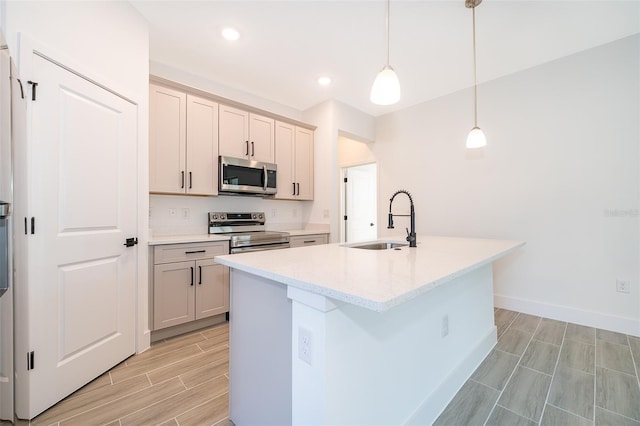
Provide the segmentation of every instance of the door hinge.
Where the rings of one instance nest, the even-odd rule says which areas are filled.
[[[345,216],[343,217],[345,221],[348,220],[347,215],[343,215]]]
[[[35,234],[35,217],[31,217],[31,234]],[[24,219],[24,224],[25,234],[26,236],[29,232],[28,231],[28,220],[26,216]]]
[[[32,351],[27,353],[27,371],[32,370],[33,370],[35,365],[34,362],[34,351]]]
[[[138,244],[138,239],[136,238],[127,238],[125,241],[125,242],[124,246],[129,247],[131,247]]]
[[[38,85],[38,83],[33,81],[28,81],[28,84],[32,85],[32,101],[36,101],[36,88]]]
[[[348,178],[346,176],[344,179],[344,183],[347,183],[348,182]]]

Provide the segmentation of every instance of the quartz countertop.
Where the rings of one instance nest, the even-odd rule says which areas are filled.
[[[193,234],[191,235],[176,235],[158,236],[154,236],[150,239],[148,244],[151,246],[158,245],[188,243],[214,242],[221,241],[229,241],[230,237],[229,236],[210,234]]]
[[[342,244],[331,244],[279,250],[216,256],[216,261],[227,266],[278,282],[337,300],[381,312],[408,301],[468,272],[490,263],[524,245],[523,241],[430,236],[418,236],[418,247],[386,250],[368,250],[349,247]],[[405,243],[404,238],[379,240]]]
[[[157,245],[187,243],[211,242],[218,241],[227,241],[231,238],[222,234],[191,234],[187,235],[174,235],[154,236],[149,239],[149,246]],[[278,231],[281,232],[285,232],[292,236],[298,236],[322,234],[329,234],[329,232],[315,229],[295,230],[287,230]]]

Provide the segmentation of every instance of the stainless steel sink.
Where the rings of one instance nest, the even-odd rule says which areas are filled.
[[[388,242],[372,242],[374,243],[369,243],[349,245],[346,247],[354,248],[370,250],[379,250],[398,249],[408,246],[408,243]]]

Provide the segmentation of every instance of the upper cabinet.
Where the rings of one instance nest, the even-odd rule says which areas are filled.
[[[218,195],[219,179],[219,156],[223,156],[277,164],[277,199],[300,200],[312,200],[314,187],[314,131],[312,126],[248,106],[153,76],[150,84],[149,125],[149,192],[159,194]]]
[[[150,192],[199,195],[217,195],[218,183],[218,104],[206,99],[155,84],[150,84],[149,152]]]
[[[267,117],[224,105],[220,105],[219,118],[219,155],[271,163],[275,163],[275,149],[274,134],[275,120]]]
[[[313,200],[314,164],[313,131],[287,123],[276,121],[275,125],[276,145],[276,163],[278,167],[277,190],[276,199],[302,200]]]

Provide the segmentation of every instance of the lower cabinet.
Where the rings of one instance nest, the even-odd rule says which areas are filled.
[[[328,243],[328,234],[311,234],[313,235],[295,236],[290,236],[290,248],[299,247],[326,244]]]
[[[213,256],[228,253],[228,241],[217,243],[175,244],[156,246],[154,250],[153,286],[153,331],[224,313],[229,311],[229,276],[228,267],[218,264],[214,261]]]

